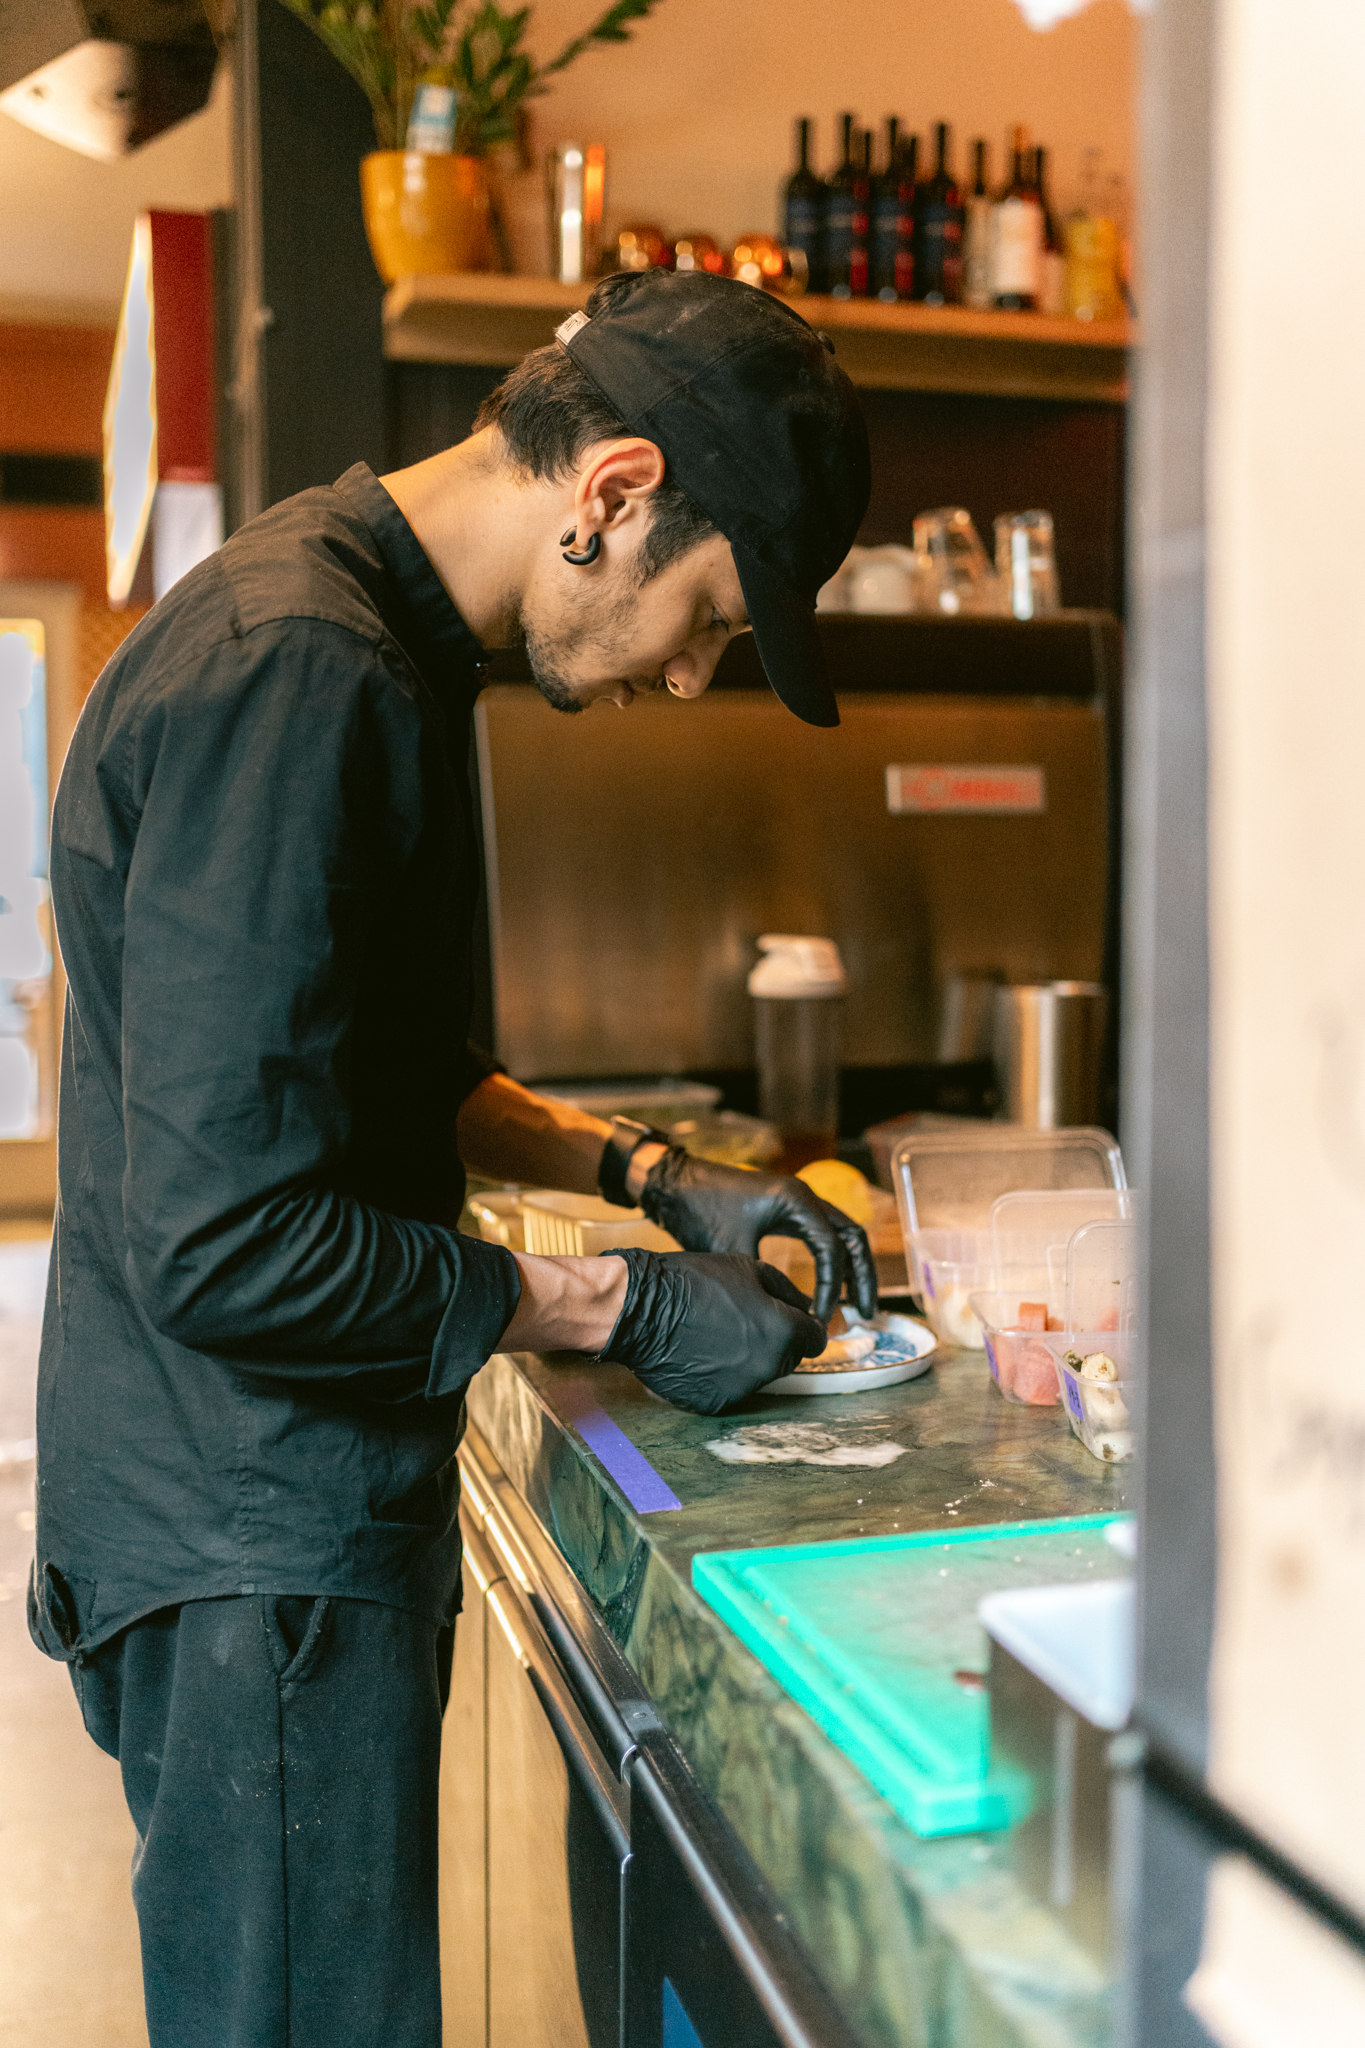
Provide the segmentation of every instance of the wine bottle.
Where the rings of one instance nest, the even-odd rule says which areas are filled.
[[[988,146],[985,140],[977,139],[973,145],[974,165],[972,189],[965,202],[963,261],[963,301],[967,306],[979,309],[991,307],[992,299],[990,264],[992,202],[988,190]]]
[[[898,117],[890,116],[886,123],[886,162],[884,170],[872,180],[870,204],[869,293],[889,302],[896,298],[895,266],[902,206],[901,197],[902,157]]]
[[[841,275],[846,276],[849,262],[849,249],[853,231],[855,168],[853,156],[853,136],[855,115],[845,112],[840,118],[842,149],[840,161],[826,182],[824,254],[826,291],[832,291]]]
[[[919,137],[913,134],[901,146],[901,163],[899,185],[899,208],[894,270],[895,297],[900,301],[913,298],[914,269],[914,212],[918,173]]]
[[[1066,261],[1062,241],[1048,195],[1046,176],[1047,151],[1042,145],[1034,149],[1032,181],[1043,215],[1043,239],[1040,271],[1039,310],[1046,314],[1060,316],[1066,311]]]
[[[1035,309],[1040,294],[1043,235],[1043,210],[1026,171],[1023,128],[1014,129],[1011,177],[999,194],[992,214],[991,279],[993,303],[1001,310],[1021,311]]]
[[[842,116],[844,152],[840,166],[829,182],[826,218],[826,261],[829,293],[837,298],[865,297],[868,289],[868,260],[871,134],[854,131],[853,115]]]
[[[826,189],[824,181],[810,165],[812,121],[804,117],[796,121],[797,166],[784,187],[783,230],[786,246],[802,251],[808,267],[808,290],[823,293],[826,289],[825,260],[825,221]]]
[[[915,193],[914,216],[914,299],[933,305],[956,304],[961,299],[963,211],[959,190],[948,166],[950,126],[939,122],[936,132],[937,151],[935,172]]]

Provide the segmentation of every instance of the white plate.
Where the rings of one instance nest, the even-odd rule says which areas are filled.
[[[927,1370],[938,1341],[930,1329],[919,1320],[898,1314],[885,1315],[876,1349],[864,1359],[843,1366],[801,1367],[761,1388],[759,1393],[790,1397],[848,1394],[874,1390],[914,1378]]]

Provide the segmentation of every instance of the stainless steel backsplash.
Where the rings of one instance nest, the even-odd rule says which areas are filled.
[[[848,1066],[887,1066],[937,1057],[943,989],[953,975],[998,974],[1010,980],[1098,979],[1102,971],[1107,870],[1105,725],[1099,702],[1029,697],[840,693],[841,727],[821,732],[802,725],[766,691],[717,690],[694,702],[640,698],[624,715],[607,705],[575,719],[554,713],[531,687],[504,684],[485,691],[478,708],[478,745],[488,871],[497,1051],[520,1079],[749,1067],[753,1061],[752,1009],[745,985],[760,931],[824,933],[838,941],[848,973],[843,1059]],[[890,763],[1041,767],[1045,809],[1010,815],[891,815],[885,773]]]

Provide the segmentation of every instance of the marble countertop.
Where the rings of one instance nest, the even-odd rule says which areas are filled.
[[[1051,1915],[1028,1900],[1014,1881],[1007,1834],[918,1839],[691,1588],[691,1559],[698,1552],[1124,1510],[1132,1504],[1134,1467],[1098,1464],[1069,1433],[1062,1410],[1007,1405],[992,1386],[982,1354],[941,1351],[923,1378],[877,1392],[818,1399],[759,1398],[724,1419],[687,1415],[656,1400],[623,1368],[527,1354],[492,1359],[471,1385],[470,1417],[582,1581],[697,1774],[753,1856],[845,2011],[876,2048],[1102,2048],[1109,2038],[1109,1985]],[[638,1514],[574,1425],[599,1408],[651,1464],[681,1505]]]

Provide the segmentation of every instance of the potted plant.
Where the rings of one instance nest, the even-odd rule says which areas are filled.
[[[358,82],[372,106],[378,148],[361,163],[362,205],[371,249],[384,283],[413,272],[488,269],[493,264],[488,153],[517,134],[528,101],[593,44],[628,41],[628,23],[646,16],[658,0],[615,0],[599,18],[547,63],[538,66],[522,46],[532,9],[505,11],[492,0],[467,7],[456,0],[285,0]],[[422,133],[410,136],[416,101]]]

